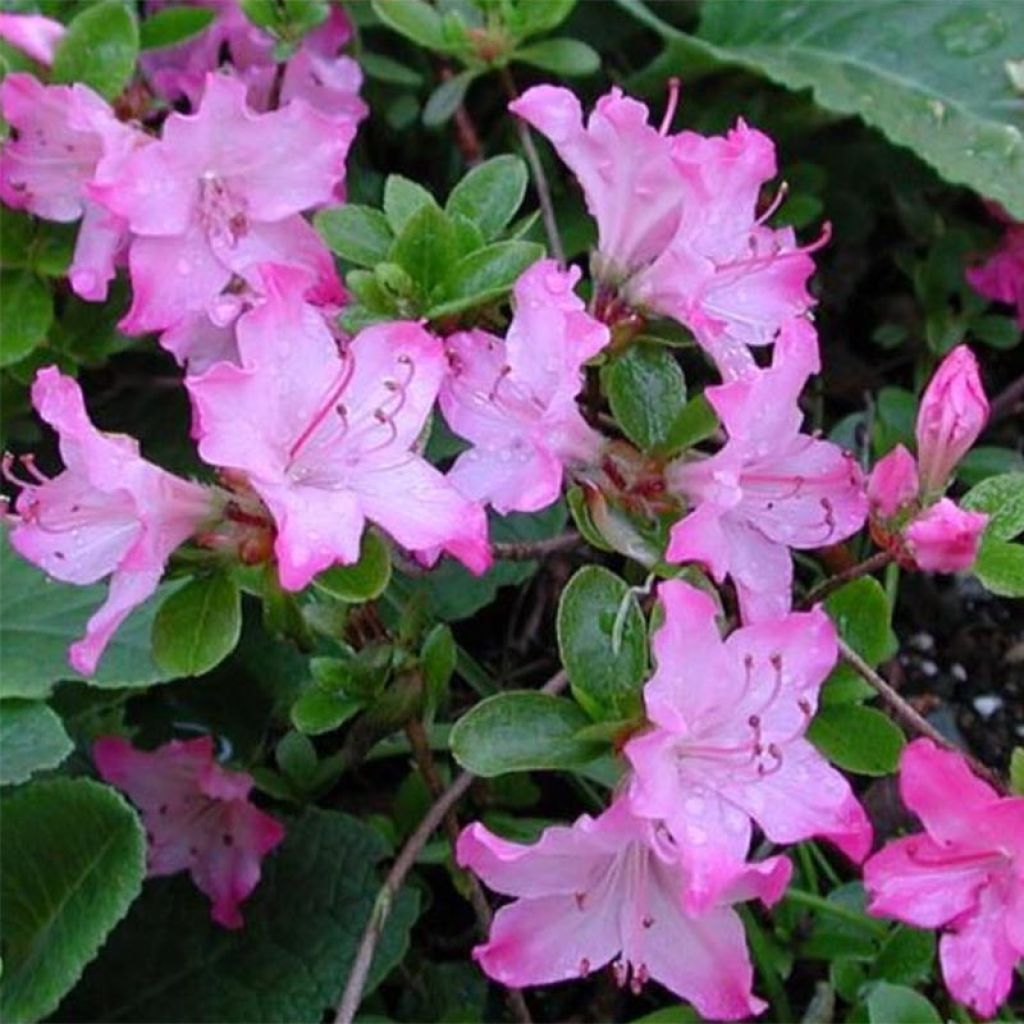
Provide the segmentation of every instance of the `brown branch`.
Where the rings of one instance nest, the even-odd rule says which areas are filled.
[[[376,900],[360,942],[359,948],[341,999],[336,1010],[335,1024],[351,1024],[359,1007],[377,944],[381,935],[395,897],[430,837],[469,789],[476,778],[471,772],[462,772],[435,801],[405,844],[388,873]],[[569,681],[563,670],[542,686],[541,692],[554,694],[563,690]]]
[[[894,717],[908,730],[928,738],[941,747],[963,756],[975,773],[990,783],[1001,793],[1006,793],[1006,786],[1002,779],[988,767],[950,741],[921,715],[878,673],[859,656],[843,639],[839,637],[838,642],[841,658],[876,690]]]
[[[806,608],[810,607],[823,599],[845,584],[862,576],[871,574],[889,564],[893,559],[892,554],[886,551],[880,551],[861,562],[827,579],[810,591],[801,602],[801,607]]]
[[[1005,416],[1012,414],[1024,397],[1024,375],[1021,375],[993,398],[990,408],[989,423],[993,423]]]
[[[582,542],[581,536],[575,532],[568,532],[558,536],[535,541],[496,543],[492,544],[492,549],[495,560],[523,561],[541,557],[578,547]]]

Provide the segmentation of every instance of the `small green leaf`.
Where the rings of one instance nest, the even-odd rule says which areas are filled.
[[[115,790],[86,779],[58,779],[29,783],[1,801],[3,826],[0,832],[0,895],[4,909],[0,927],[4,957],[0,996],[0,1017],[14,1024],[38,1020],[51,1015],[66,992],[74,986],[87,963],[95,957],[110,930],[122,918],[141,889],[145,868],[145,835],[134,812]]]
[[[441,18],[432,5],[422,0],[372,0],[373,9],[378,18],[386,25],[416,43],[427,48],[440,51],[445,49]]]
[[[807,737],[825,757],[844,770],[865,775],[885,775],[895,772],[905,741],[902,732],[888,717],[878,710],[855,703],[845,703],[821,708],[813,720],[807,732]]]
[[[218,665],[237,645],[241,628],[241,595],[237,584],[228,573],[215,573],[210,575],[196,577],[164,601],[154,621],[152,636],[154,658],[162,668],[179,676],[201,675]]]
[[[894,644],[890,623],[890,606],[883,587],[873,577],[863,577],[844,585],[827,597],[824,605],[840,636],[872,667],[876,666],[892,652]],[[822,692],[822,705],[828,705],[859,701],[873,695],[875,691],[848,665],[839,663],[827,679]]]
[[[410,219],[424,206],[432,206],[439,209],[437,202],[427,190],[418,184],[400,175],[392,174],[385,181],[383,204],[384,213],[392,231],[396,235],[400,234]]]
[[[362,699],[344,697],[327,691],[315,684],[304,691],[292,706],[290,716],[295,729],[308,736],[315,736],[337,729],[366,705]]]
[[[429,127],[437,127],[446,123],[455,113],[464,100],[467,90],[479,73],[473,70],[465,70],[444,80],[433,90],[424,107],[422,115],[423,123]]]
[[[319,211],[313,219],[318,233],[332,251],[355,264],[371,268],[386,259],[395,239],[384,213],[372,208],[356,204],[345,204]]]
[[[359,65],[368,78],[396,85],[403,86],[415,89],[422,85],[423,77],[418,71],[388,56],[363,49],[359,56]]]
[[[987,513],[989,518],[984,537],[1008,542],[1024,531],[1024,472],[1011,472],[987,478],[971,489],[959,502],[963,508]]]
[[[362,603],[378,597],[386,588],[390,580],[392,568],[389,548],[376,531],[367,529],[362,536],[359,561],[349,566],[334,566],[319,574],[314,580],[314,587],[346,603]]]
[[[212,8],[175,6],[158,10],[144,19],[140,27],[140,46],[142,51],[175,45],[203,32],[211,23],[217,14]]]
[[[482,701],[456,722],[450,735],[451,752],[463,767],[482,777],[491,777],[508,772],[542,769],[567,769],[587,763],[602,752],[602,745],[578,740],[576,733],[590,723],[585,713],[573,701],[532,691],[513,691],[494,695]]]
[[[427,693],[434,707],[438,703],[446,692],[457,662],[458,652],[452,631],[447,624],[439,623],[432,628],[423,642],[420,657]]]
[[[882,946],[872,968],[873,977],[892,983],[912,986],[927,981],[935,963],[936,937],[934,932],[899,926]]]
[[[56,47],[51,75],[53,82],[82,83],[91,87],[107,99],[114,99],[129,82],[134,72],[139,50],[139,29],[133,10],[122,0],[103,0],[78,12],[67,26],[67,31]]]
[[[973,571],[982,584],[991,592],[1000,596],[1015,598],[1024,596],[1024,545],[986,537],[982,542]]]
[[[0,366],[5,366],[18,362],[29,354],[44,341],[53,321],[53,304],[50,289],[47,284],[31,272],[3,270],[0,274]]]
[[[315,748],[308,737],[297,731],[290,731],[279,740],[275,749],[275,760],[279,769],[287,779],[301,787],[311,780],[317,769],[318,760]]]
[[[56,768],[74,748],[65,730],[60,718],[47,704],[37,701],[5,700],[0,703],[0,785],[14,785],[24,782],[37,772]]]
[[[990,477],[1011,472],[1024,472],[1024,455],[1014,449],[980,445],[973,448],[964,457],[955,469],[958,480],[967,486],[973,486]]]
[[[672,436],[675,425],[683,414],[686,403],[686,388],[684,375],[677,361],[665,347],[649,343],[639,343],[630,346],[623,354],[610,361],[602,370],[601,377],[613,414],[627,437],[641,449],[648,452],[664,448]]]
[[[477,225],[487,241],[493,239],[509,224],[521,205],[528,181],[528,173],[524,162],[515,155],[503,155],[488,160],[469,171],[455,186],[449,196],[445,208],[449,216],[460,214]]]
[[[515,28],[523,37],[546,33],[565,21],[576,5],[576,0],[545,0],[545,3],[525,2],[510,7],[516,18]]]
[[[869,1024],[942,1024],[943,1019],[929,1000],[910,988],[885,982],[880,982],[871,988],[866,1000]]]
[[[435,288],[444,278],[452,264],[457,248],[454,226],[445,214],[435,205],[423,205],[406,223],[396,240],[390,258],[407,273],[416,285],[418,293],[426,300]]]
[[[662,446],[662,452],[667,455],[678,453],[692,447],[713,435],[720,425],[717,415],[705,395],[701,393],[688,401],[673,422],[666,439]]]
[[[511,59],[523,62],[550,72],[567,77],[580,77],[590,75],[599,70],[601,62],[599,53],[584,42],[567,38],[552,38],[517,49]]]
[[[1019,796],[1024,796],[1024,747],[1016,747],[1012,753],[1010,767],[1010,788],[1012,793]]]
[[[460,259],[450,268],[439,296],[435,296],[435,303],[426,314],[431,319],[452,315],[470,308],[500,299],[510,291],[521,273],[544,255],[543,247],[539,244],[520,241],[502,241],[487,246]]]
[[[646,628],[639,605],[624,581],[608,570],[598,566],[586,566],[576,573],[562,593],[557,614],[557,633],[560,655],[571,683],[574,696],[595,721],[606,718],[627,718],[639,711],[642,684],[647,668]]]

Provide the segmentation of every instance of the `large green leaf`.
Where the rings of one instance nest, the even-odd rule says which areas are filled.
[[[867,775],[883,775],[895,772],[905,740],[899,728],[881,711],[855,703],[841,703],[821,708],[813,720],[807,732],[807,737],[830,761],[847,771]]]
[[[826,598],[825,607],[839,634],[872,668],[895,652],[896,642],[890,623],[891,612],[888,599],[882,586],[873,577],[863,577],[845,584]],[[861,700],[874,695],[874,689],[867,683],[847,664],[839,663],[826,681],[822,694],[823,706]]]
[[[388,851],[376,831],[348,815],[312,808],[289,827],[285,843],[264,862],[263,878],[244,907],[245,928],[230,932],[210,922],[208,902],[185,877],[153,880],[60,1012],[60,1019],[84,1021],[176,1021],[319,1022],[338,1000],[380,885],[376,865]],[[402,959],[419,904],[418,893],[404,889],[395,901],[378,946],[368,989],[377,983]]]
[[[2,801],[3,828],[0,832],[0,892],[4,909],[1,925],[5,967],[0,988],[0,1016],[8,1022],[34,1021],[51,1013],[65,993],[76,983],[85,965],[94,958],[109,931],[119,921],[140,891],[145,868],[145,837],[135,813],[114,790],[86,779],[62,779],[28,784]]]
[[[218,572],[208,575],[195,577],[168,597],[161,606],[154,620],[152,632],[152,653],[159,665],[173,676],[190,676],[203,674],[219,664],[237,645],[241,631],[241,594],[237,583],[227,572]]]
[[[140,44],[138,24],[133,9],[121,0],[104,0],[94,5],[83,7],[70,22],[66,33],[57,45],[52,68],[52,79],[57,82],[81,82],[91,87],[108,99],[115,98],[128,83],[133,74]]]
[[[58,715],[44,703],[36,701],[7,700],[0,702],[0,785],[18,784],[25,781],[37,772],[57,767],[74,747]]]
[[[0,367],[18,362],[30,353],[45,340],[53,319],[53,302],[49,286],[36,275],[28,271],[3,271],[0,275]]]
[[[45,698],[55,681],[79,678],[67,662],[67,647],[84,633],[86,621],[105,599],[107,583],[78,587],[49,580],[43,573],[19,557],[4,536],[0,544],[0,655],[0,697]],[[87,680],[91,685],[110,688],[147,685],[170,677],[154,663],[150,653],[150,634],[154,616],[161,600],[173,589],[167,585],[128,618],[107,647],[96,675]]]
[[[946,0],[942,3],[917,0],[775,0],[706,0],[697,37],[688,36],[661,21],[637,0],[618,0],[622,6],[664,35],[678,71],[705,71],[710,64],[742,65],[791,89],[811,88],[816,101],[826,109],[858,116],[898,144],[911,148],[949,181],[970,186],[983,195],[1001,202],[1013,215],[1024,218],[1024,138],[1019,99],[1005,65],[1020,59],[1024,49],[1024,21],[1018,4],[992,0]]]

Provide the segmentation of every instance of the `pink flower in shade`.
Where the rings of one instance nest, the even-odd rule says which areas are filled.
[[[898,445],[877,462],[870,475],[867,486],[867,496],[872,515],[884,519],[890,519],[917,501],[920,487],[916,460],[902,444]]]
[[[753,865],[740,865],[712,907],[697,915],[682,907],[688,877],[675,845],[661,824],[636,818],[622,796],[596,819],[584,814],[570,827],[550,826],[534,846],[526,846],[499,838],[477,823],[462,832],[456,848],[457,861],[480,876],[491,888],[517,899],[496,913],[488,942],[474,949],[474,957],[488,976],[512,988],[581,978],[611,962],[617,982],[638,992],[650,978],[693,1004],[709,1020],[733,1020],[761,1012],[766,1005],[750,992],[753,978],[742,922],[730,904],[757,897],[769,905],[780,897],[790,879],[791,865],[781,856]]]
[[[513,510],[531,512],[551,504],[560,494],[564,464],[593,462],[602,444],[602,437],[585,423],[574,401],[583,384],[582,364],[608,344],[609,330],[588,315],[572,288],[581,273],[576,267],[561,272],[554,261],[544,259],[521,275],[515,287],[515,314],[505,341],[479,329],[451,335],[447,343],[450,369],[440,392],[440,405],[451,429],[475,444],[458,458],[448,478],[467,496],[490,504],[502,514]]]
[[[989,405],[980,379],[976,357],[966,345],[960,345],[953,349],[935,372],[922,397],[916,425],[919,472],[924,493],[941,493],[954,469],[979,436],[988,418]]]
[[[90,423],[78,384],[52,366],[39,371],[32,389],[32,401],[41,417],[59,433],[61,454],[66,468],[51,480],[40,474],[30,457],[23,461],[32,480],[14,478],[9,457],[4,462],[5,475],[23,489],[16,500],[11,543],[19,554],[62,582],[86,585],[111,575],[108,599],[88,621],[85,637],[69,647],[71,665],[82,675],[92,675],[108,642],[130,612],[155,592],[169,555],[217,511],[213,492],[163,471],[140,456],[137,443],[128,436],[102,433]]]
[[[951,499],[943,498],[916,517],[905,530],[905,537],[910,551],[918,567],[924,571],[950,573],[968,569],[974,564],[988,519],[987,514],[960,509]]]
[[[899,786],[904,804],[920,818],[926,832],[890,842],[864,864],[864,880],[870,900],[867,910],[874,915],[892,918],[923,928],[949,927],[939,945],[944,980],[953,996],[987,1018],[994,1014],[1009,992],[1015,966],[1024,954],[1024,797],[1001,797],[972,773],[960,755],[939,749],[932,741],[918,738],[903,750]]]
[[[256,116],[246,106],[244,85],[215,73],[209,77],[199,112],[190,116],[171,114],[165,122],[162,139],[135,153],[112,181],[92,187],[89,192],[106,208],[127,220],[133,233],[129,262],[134,292],[134,303],[120,326],[132,333],[169,327],[187,314],[206,310],[236,274],[246,279],[263,262],[303,267],[316,275],[325,295],[341,294],[332,259],[300,211],[328,201],[345,173],[345,157],[356,126],[345,128],[298,100],[277,111]]]
[[[989,299],[1015,306],[1018,324],[1024,331],[1024,224],[1015,222],[1007,218],[1001,218],[1007,220],[1006,232],[1000,244],[984,263],[966,271],[967,280],[978,293]]]
[[[248,799],[254,780],[248,774],[227,770],[214,760],[212,739],[208,736],[186,742],[172,741],[149,753],[137,750],[121,737],[111,736],[98,739],[93,747],[93,757],[101,778],[125,792],[141,812],[148,839],[148,876],[155,877],[171,875],[188,869],[196,886],[212,901],[212,919],[228,929],[242,928],[243,920],[239,908],[259,883],[262,859],[284,839],[285,829],[279,821],[254,806]]]
[[[824,835],[857,862],[871,850],[872,827],[845,779],[817,752],[804,735],[816,709],[820,687],[837,661],[836,633],[830,619],[819,609],[739,628],[722,641],[715,620],[716,608],[708,595],[678,580],[661,583],[658,593],[666,617],[652,639],[657,670],[645,688],[645,704],[653,729],[629,741],[624,751],[634,770],[630,792],[634,811],[645,818],[664,819],[690,877],[685,903],[695,912],[711,905],[746,859],[754,821],[773,842],[788,843]]]
[[[398,322],[367,328],[345,346],[335,341],[321,315],[301,298],[304,276],[291,270],[263,268],[266,301],[238,321],[237,337],[242,367],[222,363],[186,381],[194,404],[200,454],[209,464],[245,472],[273,515],[279,530],[275,547],[282,585],[295,591],[307,585],[315,574],[335,563],[356,562],[365,520],[374,522],[412,551],[442,547],[478,573],[490,563],[484,509],[467,499],[415,451],[417,440],[430,414],[446,366],[442,344],[414,322]]]
[[[38,62],[48,67],[52,64],[55,50],[67,30],[61,22],[39,15],[0,12],[0,37]]]
[[[696,507],[672,529],[666,556],[672,562],[697,561],[706,565],[719,583],[729,574],[735,583],[745,622],[783,616],[791,606],[792,565],[789,548],[813,549],[837,542],[857,531],[864,521],[867,506],[861,471],[851,456],[835,445],[800,432],[802,416],[797,399],[808,377],[819,368],[817,341],[813,328],[805,320],[794,320],[781,330],[772,366],[754,377],[707,389],[705,393],[728,431],[728,443],[712,457],[672,462],[665,472],[668,487],[691,501]]]
[[[126,245],[126,223],[121,219],[91,202],[86,192],[89,183],[108,179],[134,151],[148,142],[146,135],[118,121],[112,109],[102,98],[83,85],[46,87],[29,74],[11,73],[0,86],[0,109],[15,131],[0,155],[0,197],[7,206],[26,210],[44,219],[61,222],[82,221],[69,276],[73,291],[89,301],[104,301],[119,256]]]

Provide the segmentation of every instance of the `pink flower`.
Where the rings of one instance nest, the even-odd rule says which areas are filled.
[[[335,341],[319,313],[301,298],[305,275],[283,268],[263,268],[266,301],[238,321],[236,337],[243,366],[221,363],[186,381],[194,403],[201,456],[210,464],[245,472],[273,515],[279,530],[275,546],[282,585],[294,591],[305,587],[315,574],[335,563],[356,562],[366,519],[376,523],[404,546],[415,551],[441,546],[478,573],[491,562],[483,508],[461,496],[442,474],[417,454],[416,445],[438,392],[445,367],[442,344],[414,322],[397,322],[368,328],[343,347]]]
[[[204,311],[235,275],[245,278],[264,262],[303,267],[318,276],[325,292],[340,292],[332,259],[300,211],[330,201],[336,185],[343,179],[347,150],[355,131],[354,125],[344,127],[298,100],[270,113],[255,116],[246,106],[244,86],[226,77],[210,75],[198,114],[187,116],[172,113],[165,122],[162,139],[133,154],[113,180],[92,187],[89,192],[110,211],[126,219],[134,235],[129,258],[135,300],[121,327],[132,332],[166,328],[189,313]]]
[[[828,837],[854,860],[860,861],[871,849],[871,825],[843,776],[829,765],[804,736],[814,714],[821,685],[838,660],[835,628],[820,608],[737,629],[723,642],[716,627],[714,603],[706,594],[680,581],[665,581],[657,591],[666,617],[652,639],[657,671],[645,687],[645,704],[654,729],[629,741],[624,750],[634,770],[630,792],[636,814],[666,821],[691,879],[684,900],[696,912],[711,905],[746,858],[753,820],[774,843],[791,843],[817,835]]]
[[[919,482],[916,460],[902,444],[898,444],[895,448],[876,463],[870,475],[867,486],[867,495],[872,514],[883,519],[891,518],[915,502],[919,492]]]
[[[248,798],[254,780],[248,774],[226,770],[213,759],[213,743],[209,736],[185,742],[172,741],[151,752],[136,751],[123,737],[109,736],[98,739],[93,747],[93,757],[101,778],[125,792],[141,811],[148,838],[148,876],[155,877],[170,875],[188,869],[196,886],[213,901],[211,916],[218,924],[231,929],[242,928],[243,920],[239,908],[259,883],[262,858],[282,841],[286,831],[279,821],[255,807]]]
[[[878,916],[894,918],[922,928],[949,927],[939,945],[944,980],[953,996],[987,1018],[992,1016],[1009,993],[1015,965],[1024,955],[1024,797],[1003,798],[973,775],[960,755],[941,750],[928,739],[917,739],[905,748],[901,760],[900,787],[904,803],[920,818],[926,833],[893,840],[864,865],[864,880],[870,898],[869,911]]]
[[[62,23],[44,16],[36,15],[0,12],[0,37],[48,68],[52,63],[57,45],[64,36],[66,29]]]
[[[922,397],[916,427],[919,469],[923,491],[927,493],[941,493],[955,467],[974,443],[984,427],[988,417],[989,406],[979,375],[976,357],[966,345],[960,345],[951,351],[934,374]]]
[[[701,914],[690,914],[681,905],[687,877],[674,843],[659,824],[635,818],[623,796],[596,819],[584,814],[570,827],[550,826],[532,847],[500,839],[478,823],[465,828],[455,849],[458,862],[478,874],[491,888],[517,899],[496,913],[488,943],[474,949],[474,957],[488,976],[511,988],[581,978],[610,962],[619,985],[629,980],[635,993],[651,978],[693,1004],[710,1020],[738,1019],[763,1011],[765,1004],[751,994],[752,974],[742,923],[729,904],[757,896],[769,904],[780,898],[792,870],[787,859],[777,857],[756,865],[742,865],[716,903]]]
[[[169,555],[217,511],[211,491],[167,473],[143,459],[133,438],[97,431],[88,418],[78,384],[52,366],[39,371],[32,389],[32,400],[41,417],[58,432],[65,470],[50,480],[37,470],[29,457],[23,463],[33,479],[26,481],[13,477],[10,457],[4,463],[4,474],[22,488],[15,505],[16,515],[10,541],[17,552],[58,580],[85,586],[111,575],[109,598],[88,622],[85,637],[70,646],[70,664],[82,675],[92,675],[111,636],[132,610],[155,592]]]
[[[791,606],[792,565],[788,548],[814,549],[843,540],[861,527],[867,510],[862,475],[852,457],[835,445],[800,432],[802,414],[796,401],[808,377],[819,368],[817,342],[813,328],[804,320],[792,321],[784,327],[777,342],[772,367],[752,377],[705,390],[729,435],[728,443],[712,457],[670,463],[665,474],[670,489],[690,499],[696,508],[672,529],[666,558],[675,562],[692,560],[704,563],[719,583],[729,574],[735,583],[745,622],[783,616]]]
[[[463,331],[448,338],[449,372],[440,391],[440,405],[452,430],[474,443],[474,447],[460,455],[448,478],[468,497],[489,503],[502,514],[513,510],[531,512],[551,504],[560,494],[564,464],[593,462],[603,441],[600,435],[585,423],[574,401],[583,384],[582,364],[608,344],[609,330],[588,315],[572,288],[581,273],[575,268],[561,272],[554,261],[544,260],[531,267],[519,278],[515,288],[516,311],[505,341],[481,330]]]
[[[924,571],[950,573],[968,569],[974,564],[988,519],[987,514],[960,509],[951,499],[943,498],[916,517],[905,530],[905,536],[911,553],[918,567]]]
[[[983,264],[966,271],[967,280],[978,293],[989,299],[1016,306],[1018,324],[1024,331],[1024,225],[1003,217],[1007,222],[1006,232],[1001,243]]]
[[[0,110],[17,132],[4,146],[0,162],[0,198],[9,206],[26,210],[45,219],[66,223],[83,218],[69,275],[74,292],[91,301],[103,301],[126,239],[126,222],[90,202],[87,185],[110,178],[133,151],[147,143],[146,135],[118,121],[111,107],[86,86],[44,86],[29,74],[11,73],[0,86]]]

